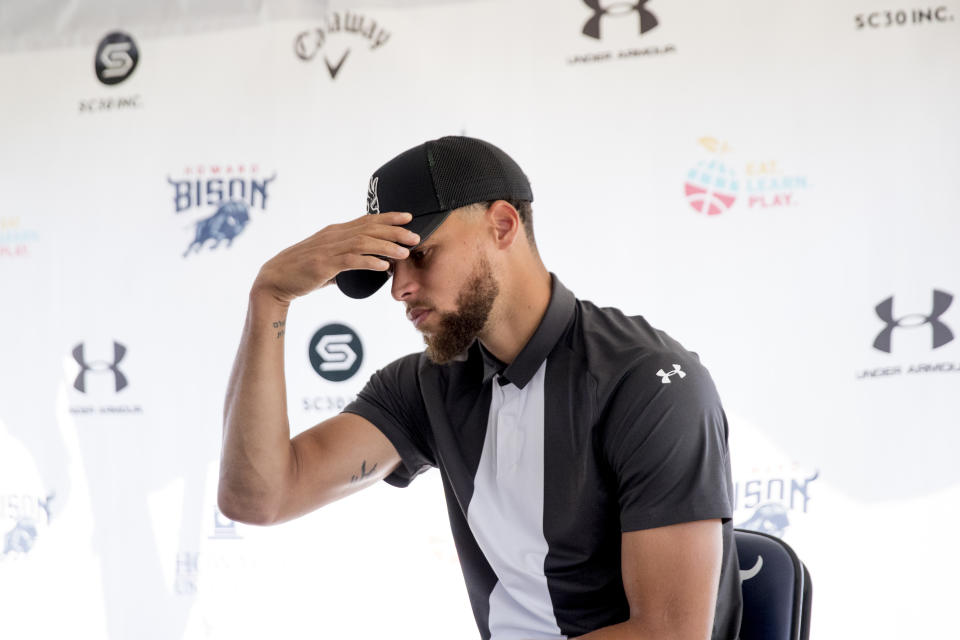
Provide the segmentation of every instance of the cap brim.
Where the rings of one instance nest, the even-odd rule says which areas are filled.
[[[413,218],[411,222],[402,226],[406,229],[414,232],[419,235],[420,241],[416,246],[423,243],[442,223],[452,212],[452,210],[447,210],[434,213],[422,215]],[[409,245],[403,245],[413,249]]]
[[[343,293],[352,298],[359,299],[369,297],[385,284],[390,277],[388,272],[365,269],[356,269],[340,272],[336,277],[336,284]],[[410,223],[401,226],[406,229],[412,231],[420,236],[420,241],[416,246],[402,245],[412,249],[423,243],[440,225],[450,215],[452,209],[439,212],[416,216]]]

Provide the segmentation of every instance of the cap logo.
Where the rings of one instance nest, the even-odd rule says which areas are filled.
[[[377,190],[379,177],[371,177],[368,188],[367,205],[367,214],[381,214]]]

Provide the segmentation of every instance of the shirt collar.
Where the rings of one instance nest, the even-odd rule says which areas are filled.
[[[475,346],[483,361],[483,374],[482,378],[484,385],[498,372],[501,376],[501,384],[512,383],[521,389],[528,383],[552,350],[566,328],[575,307],[575,296],[559,280],[551,271],[551,298],[543,317],[535,332],[512,363],[506,365],[494,356],[477,339]]]

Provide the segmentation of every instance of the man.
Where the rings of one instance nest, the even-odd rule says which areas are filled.
[[[731,525],[731,487],[726,420],[713,383],[695,355],[642,319],[577,299],[541,262],[533,237],[530,185],[512,158],[489,143],[467,137],[446,137],[411,148],[377,170],[369,183],[368,214],[344,224],[331,225],[265,263],[253,284],[247,321],[227,393],[219,504],[226,516],[249,523],[275,523],[294,518],[382,479],[401,488],[429,467],[439,467],[454,538],[481,638],[495,640],[580,638],[584,640],[736,638],[740,616],[740,585]],[[283,329],[290,301],[333,282],[351,297],[366,297],[392,278],[391,293],[426,340],[426,350],[399,359],[377,372],[346,411],[290,439],[284,400]]]

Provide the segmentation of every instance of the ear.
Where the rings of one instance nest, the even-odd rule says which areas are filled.
[[[494,234],[494,241],[497,247],[503,249],[509,248],[516,240],[521,230],[521,222],[517,211],[510,203],[504,200],[497,200],[487,209],[485,216],[490,228]]]

